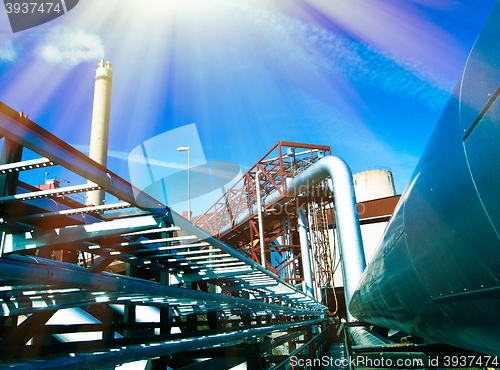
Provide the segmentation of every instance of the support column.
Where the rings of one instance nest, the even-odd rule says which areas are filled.
[[[172,320],[170,316],[170,308],[167,304],[167,306],[163,306],[159,308],[160,312],[160,334],[163,335],[169,335],[171,332],[172,324]],[[161,284],[163,284],[168,286],[169,284],[169,276],[168,272],[164,271],[160,271],[161,277]]]
[[[11,163],[20,162],[22,158],[23,147],[19,144],[6,137],[5,136],[0,160],[0,164],[7,164]],[[15,171],[14,172],[0,175],[0,196],[4,196],[15,195],[17,191],[17,183],[19,175],[19,172]]]
[[[136,306],[134,305],[125,305],[124,310],[124,323],[128,323],[132,324],[136,322]],[[137,277],[137,267],[128,263],[127,262],[126,269],[126,276],[135,277]],[[134,330],[128,329],[124,331],[124,337],[131,337],[132,335],[132,331]]]
[[[23,146],[4,136],[3,146],[0,160],[0,164],[6,164],[20,162],[22,158],[22,154]],[[17,187],[19,172],[15,171],[15,172],[0,175],[0,196],[4,196],[15,195],[17,191]],[[18,317],[17,315],[6,317],[0,317],[0,334],[4,337],[9,332],[15,329],[17,325]],[[5,213],[7,205],[0,205],[0,210]],[[2,250],[0,249],[0,257],[2,254]]]
[[[305,284],[305,293],[310,296],[314,298],[314,293],[313,280],[311,266],[311,262],[309,250],[309,242],[307,232],[307,221],[306,212],[304,206],[298,209],[298,223],[299,235],[301,251],[303,275],[304,280]]]

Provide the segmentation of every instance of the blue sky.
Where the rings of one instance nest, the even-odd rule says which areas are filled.
[[[467,56],[493,5],[493,0],[196,0],[81,0],[73,10],[60,18],[32,29],[12,34],[5,10],[0,11],[0,100],[15,109],[27,113],[32,120],[74,146],[85,152],[89,142],[95,68],[101,58],[111,61],[113,72],[109,168],[130,181],[128,156],[138,145],[170,130],[195,123],[206,161],[235,161],[245,171],[279,140],[332,146],[332,154],[343,158],[355,173],[383,165],[392,169],[398,193],[402,192],[464,66]],[[185,164],[185,154],[170,150],[164,161]],[[185,145],[176,137],[163,145],[173,149]],[[55,168],[50,174],[59,175]]]

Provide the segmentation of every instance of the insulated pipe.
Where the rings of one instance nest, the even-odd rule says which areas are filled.
[[[92,115],[91,136],[89,153],[89,157],[106,168],[107,165],[108,140],[109,132],[109,123],[112,77],[111,62],[105,63],[104,58],[99,64],[96,70],[93,109]],[[87,193],[87,205],[92,205],[96,206],[104,204],[105,190],[98,190]]]
[[[263,171],[257,171],[256,176],[256,183],[257,205],[258,213],[259,235],[260,242],[261,260],[261,265],[266,268],[265,249],[264,240],[263,217],[262,212],[263,214],[262,205],[261,193],[260,184],[260,178],[259,180],[260,175],[264,175]]]
[[[350,327],[349,331],[352,340],[356,345],[360,346],[369,347],[380,346],[384,346],[388,344],[395,344],[388,339],[376,335],[369,331],[364,327]]]
[[[288,181],[285,187],[285,196],[296,196],[329,177],[331,178],[339,237],[340,250],[342,258],[343,281],[347,308],[366,266],[355,196],[351,171],[347,165],[342,159],[332,156],[326,156],[313,164],[307,169]],[[222,228],[219,234],[222,235],[233,227],[251,218],[249,213],[244,213],[237,218],[233,225],[229,224]],[[280,192],[276,191],[264,199],[263,207],[271,205],[283,196]],[[353,317],[347,309],[348,321],[354,321]],[[253,207],[251,215],[257,214],[257,207]]]
[[[493,356],[500,356],[500,312],[499,308],[500,276],[500,199],[498,185],[500,177],[500,89],[498,46],[500,39],[500,0],[494,5],[481,33],[475,42],[462,75],[456,84],[405,190],[351,301],[350,310],[360,320],[424,338],[429,342],[438,342]]]
[[[314,291],[312,273],[311,266],[311,262],[309,250],[309,242],[307,232],[307,221],[306,212],[304,206],[303,206],[298,209],[298,220],[300,247],[301,249],[303,276],[305,284],[305,290],[306,294],[314,298]]]

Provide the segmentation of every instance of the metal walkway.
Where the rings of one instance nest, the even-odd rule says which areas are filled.
[[[4,138],[0,170],[0,225],[1,237],[0,260],[0,324],[2,335],[0,342],[0,367],[21,369],[54,368],[70,364],[74,369],[109,368],[131,361],[155,358],[163,364],[182,361],[171,355],[189,352],[196,359],[196,351],[217,347],[237,346],[244,340],[246,344],[258,344],[271,333],[289,335],[291,341],[301,335],[311,336],[311,327],[324,323],[325,307],[239,252],[203,231],[156,200],[141,192],[112,172],[96,163],[19,113],[0,102],[0,133]],[[18,181],[18,172],[59,165],[87,180],[85,184],[45,190]],[[87,324],[47,325],[48,320],[59,310],[79,307],[98,317],[100,323]],[[101,206],[87,207],[75,201],[70,195],[100,189],[120,199],[117,203]],[[55,338],[55,334],[82,331],[103,333],[100,340],[59,343]],[[161,320],[139,323],[137,311],[141,306],[152,306],[159,312]],[[38,154],[41,158],[21,161],[23,147]],[[124,305],[123,315],[117,314],[114,305]],[[57,251],[61,251],[63,262],[52,258]],[[263,359],[255,368],[265,368]],[[267,363],[273,363],[272,356],[267,356]],[[126,273],[111,273],[104,270],[121,271]],[[52,210],[55,201],[58,210]]]

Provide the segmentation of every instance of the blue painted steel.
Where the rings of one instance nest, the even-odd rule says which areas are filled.
[[[500,101],[497,97],[500,90],[500,2],[496,3],[471,53],[462,77],[454,91],[391,220],[372,261],[367,268],[350,304],[351,313],[359,319],[383,326],[394,328],[435,341],[450,344],[488,354],[500,355]]]

